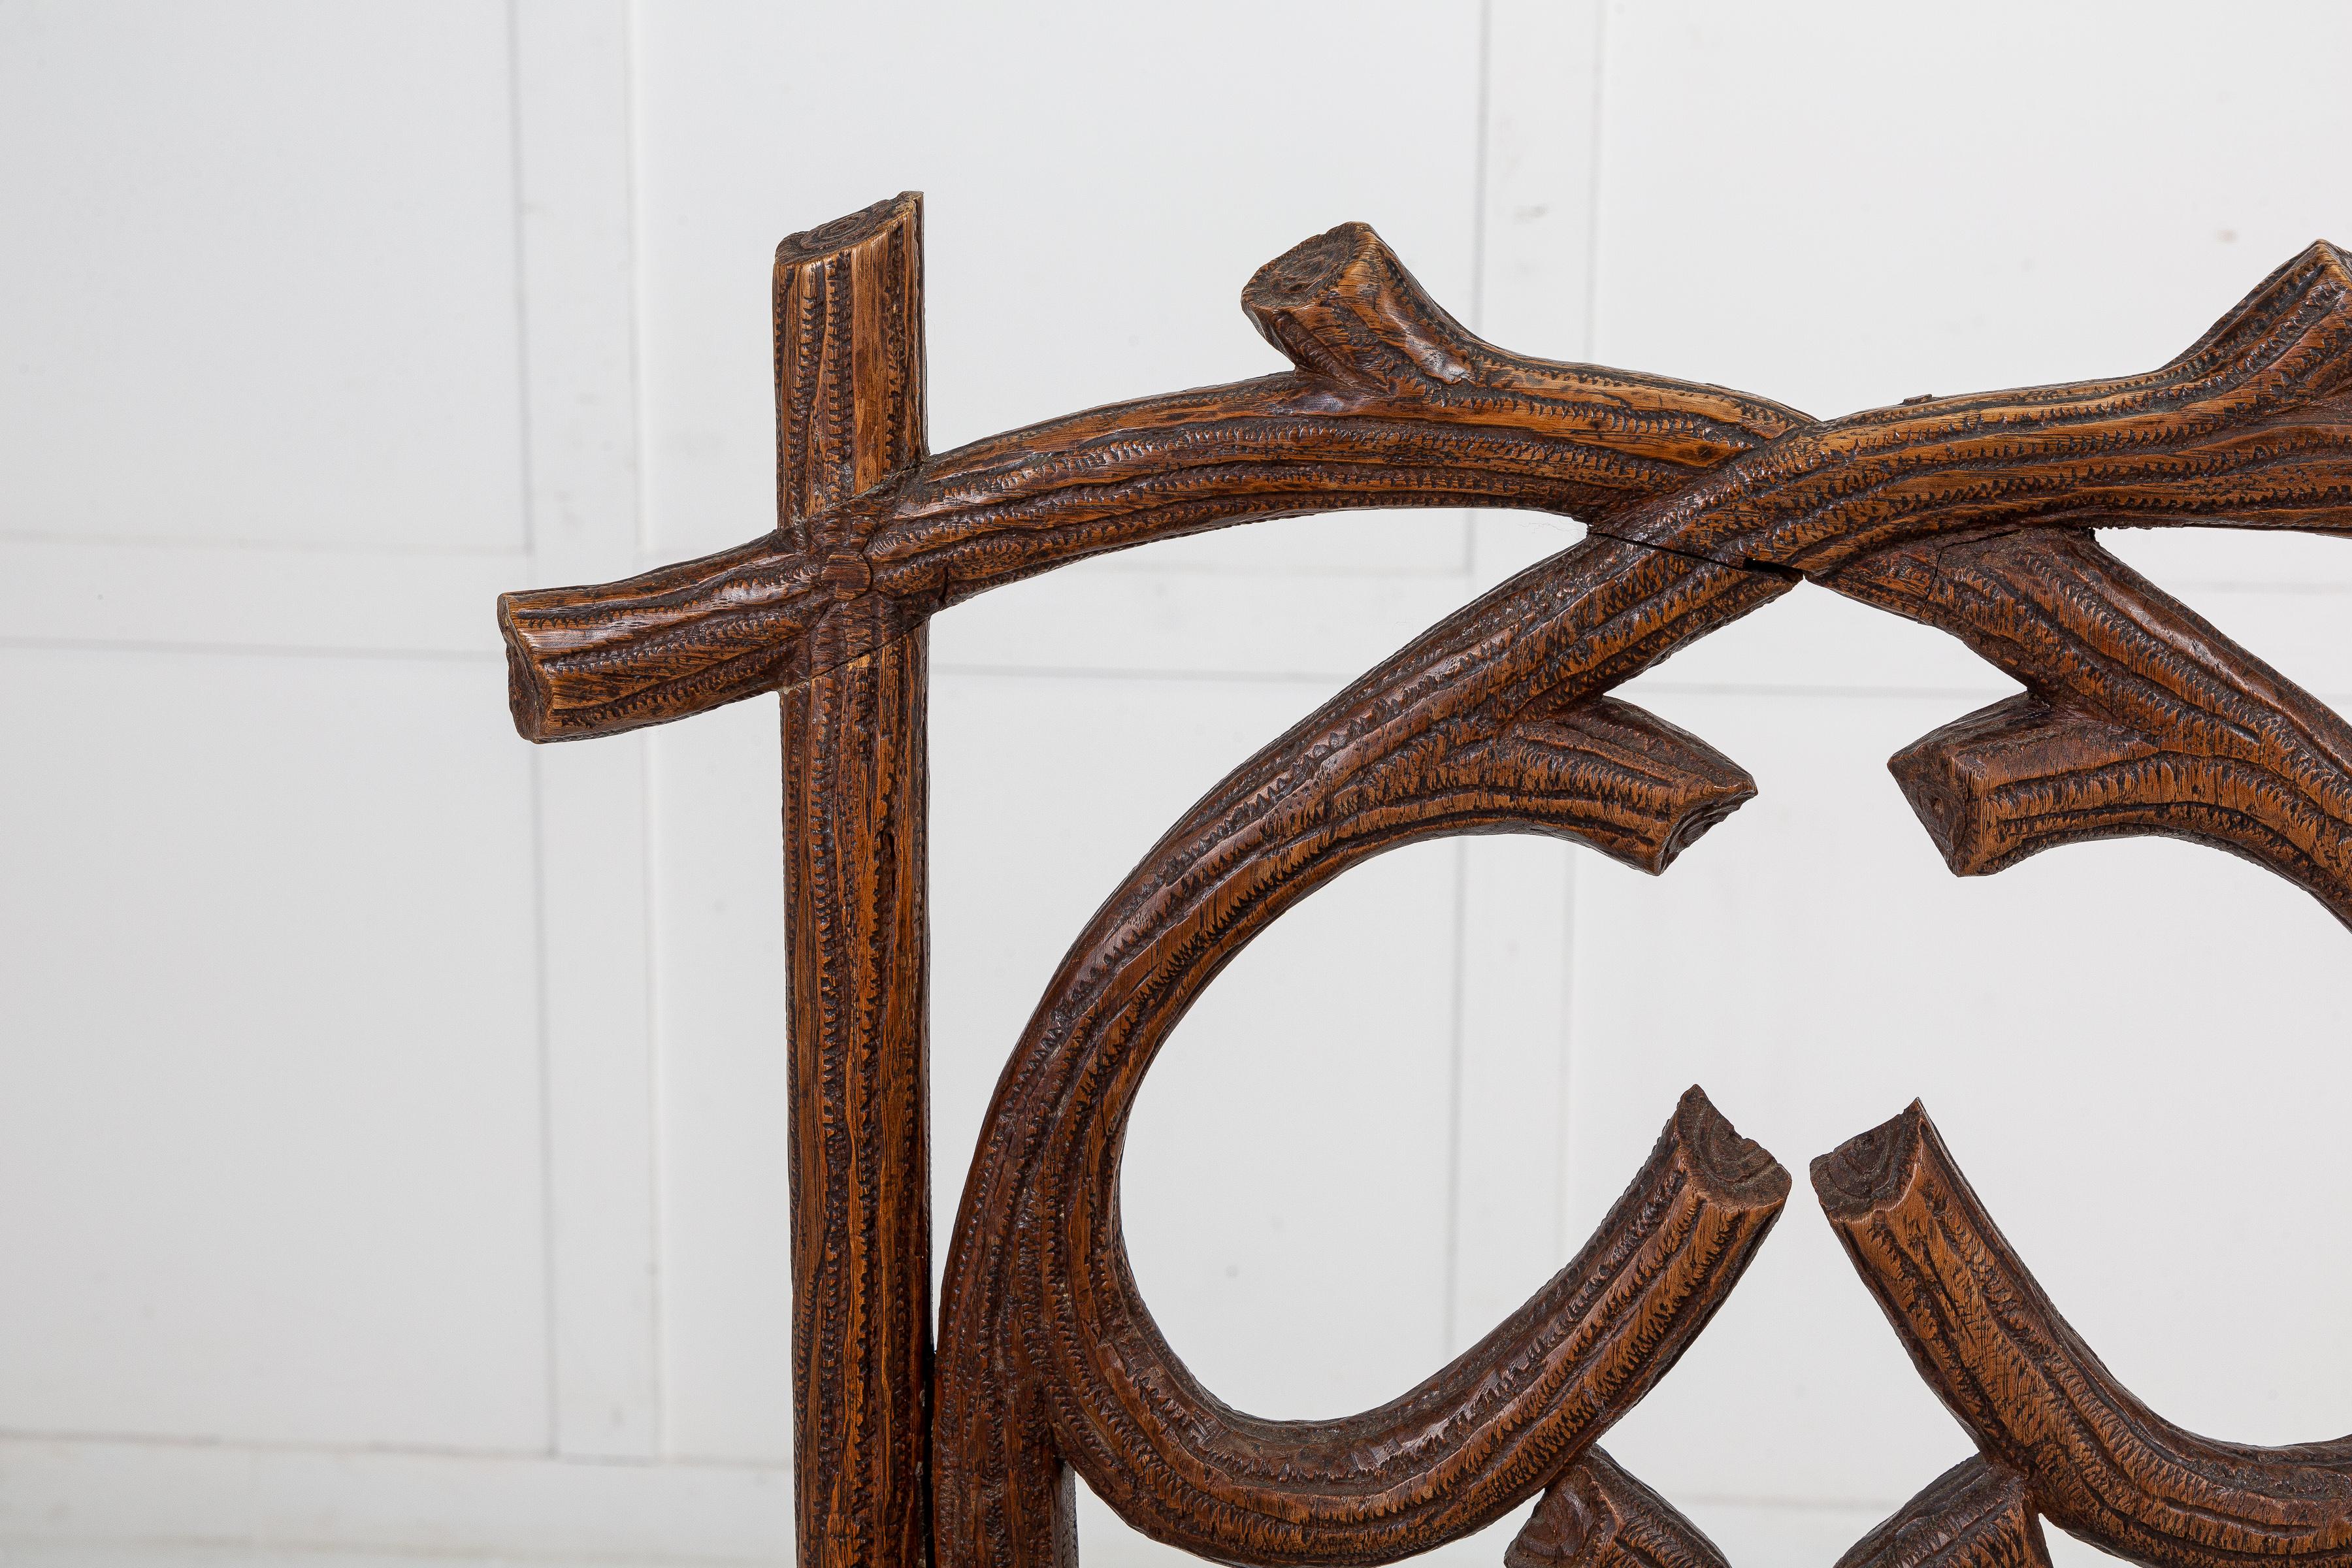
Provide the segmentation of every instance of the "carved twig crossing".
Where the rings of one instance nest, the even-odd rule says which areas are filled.
[[[822,669],[879,633],[982,592],[1089,555],[1237,522],[1349,507],[1507,506],[1605,518],[1803,422],[1792,410],[1714,387],[1513,356],[1475,340],[1433,301],[1369,227],[1349,224],[1307,242],[1262,269],[1244,293],[1250,318],[1299,368],[1286,374],[1113,405],[972,443],[825,501],[829,511],[738,548],[604,586],[509,594],[501,599],[518,726],[530,740],[569,740],[658,723],[777,689],[799,676],[792,658],[807,644],[806,668]]]

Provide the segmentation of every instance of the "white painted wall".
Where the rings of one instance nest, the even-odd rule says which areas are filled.
[[[606,578],[755,534],[772,513],[767,257],[776,237],[908,186],[927,189],[934,445],[1105,400],[1273,368],[1233,302],[1256,264],[1341,218],[1371,220],[1438,296],[1508,346],[1725,382],[1828,414],[1898,398],[2153,367],[2315,236],[2352,239],[2350,11],[2335,5],[1485,4],[847,8],[667,0],[408,0],[404,5],[0,3],[0,1558],[13,1565],[781,1563],[790,1536],[782,983],[772,710],[754,702],[650,736],[533,752],[509,733],[489,604],[499,588]],[[1272,1415],[1337,1414],[1393,1395],[1515,1306],[1582,1238],[1692,1079],[1793,1168],[1922,1093],[2012,1239],[2123,1378],[2189,1425],[2260,1442],[2329,1435],[2352,1415],[2341,1205],[2347,936],[2303,895],[2227,857],[2154,841],[2073,848],[1979,882],[1950,879],[1882,770],[1887,753],[2007,688],[1942,637],[1804,588],[1635,683],[1633,694],[1748,765],[1764,794],[1660,881],[1530,840],[1412,848],[1355,872],[1247,952],[1181,1030],[1136,1121],[1126,1202],[1139,1272],[1173,1342],[1223,1396]],[[1272,523],[1089,563],[958,607],[934,632],[936,1163],[946,1216],[992,1079],[1063,945],[1164,824],[1230,766],[1438,616],[1578,531],[1559,519],[1412,514]],[[1822,1563],[1966,1449],[1864,1298],[1802,1191],[1731,1307],[1610,1445],[1748,1565]],[[2178,534],[2109,542],[2312,689],[2352,704],[2352,553],[2313,540]],[[1161,1555],[1092,1509],[1090,1563]],[[1508,1524],[1447,1554],[1497,1562]]]

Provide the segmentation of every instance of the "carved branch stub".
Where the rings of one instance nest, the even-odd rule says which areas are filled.
[[[780,526],[738,548],[605,585],[509,594],[499,603],[517,729],[534,742],[610,734],[781,691],[792,1005],[795,1454],[801,1560],[808,1567],[1067,1568],[1076,1475],[1145,1533],[1225,1563],[1376,1563],[1433,1548],[1542,1493],[1509,1568],[1720,1567],[1702,1531],[1592,1444],[1663,1374],[1721,1305],[1781,1210],[1788,1174],[1693,1089],[1592,1242],[1486,1339],[1390,1405],[1335,1422],[1265,1421],[1221,1404],[1160,1336],[1127,1263],[1118,1191],[1128,1115],[1174,1024],[1234,954],[1297,900],[1368,856],[1433,835],[1526,831],[1571,839],[1655,874],[1756,792],[1750,777],[1704,741],[1610,695],[1624,680],[1807,581],[1953,634],[2025,689],[1906,748],[1890,767],[1954,872],[1982,875],[2074,839],[2165,833],[2250,857],[2352,922],[2352,728],[2095,542],[2100,527],[2201,524],[2352,532],[2352,271],[2324,242],[2292,260],[2168,365],[2109,381],[1930,400],[1823,421],[1726,389],[1511,354],[1465,331],[1360,224],[1296,246],[1249,280],[1243,309],[1289,371],[1076,414],[931,456],[923,446],[920,201],[909,195],[785,241],[775,264]],[[1069,951],[1005,1068],[958,1210],[933,1355],[929,1294],[924,702],[928,618],[976,594],[1087,556],[1223,525],[1342,508],[1468,505],[1543,510],[1581,519],[1588,536],[1446,617],[1238,766],[1149,850]],[[2254,1449],[2179,1432],[2117,1386],[2023,1270],[1917,1107],[1813,1164],[1816,1194],[1917,1366],[1980,1447],[1855,1545],[1842,1568],[2047,1568],[2042,1519],[2155,1568],[2237,1568],[2260,1558],[2352,1566],[2352,1447]]]

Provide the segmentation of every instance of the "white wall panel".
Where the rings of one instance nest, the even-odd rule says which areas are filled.
[[[2352,191],[2332,174],[2333,153],[2352,132],[2352,105],[2335,85],[2352,37],[2352,13],[2320,1],[2222,8],[2102,2],[2054,6],[2009,0],[1956,9],[1877,6],[1853,0],[1772,7],[1614,0],[1607,19],[1594,353],[1604,361],[1738,385],[1825,416],[1910,396],[2124,374],[2152,368],[2192,343],[2216,317],[2315,238],[2352,237]]]
[[[774,498],[768,259],[779,237],[907,188],[925,190],[931,442],[936,449],[1097,403],[1285,369],[1241,317],[1238,292],[1255,269],[1302,239],[1349,218],[1371,221],[1442,301],[1469,308],[1478,132],[1476,9],[1468,4],[1352,5],[1343,14],[1226,0],[1183,13],[1067,4],[1009,14],[989,7],[781,7],[719,1],[645,7],[639,18],[649,531],[664,555],[720,548],[772,527]],[[1457,512],[1279,523],[1151,554],[1169,563],[1459,572],[1465,540]]]
[[[792,1563],[789,1478],[773,1468],[181,1444],[0,1439],[0,1550],[12,1568],[222,1568],[256,1563],[268,1568],[430,1563],[471,1568],[527,1564],[585,1568],[692,1568]]]
[[[1985,879],[1948,877],[1879,761],[1957,712],[1949,699],[1658,694],[1651,702],[1751,768],[1765,790],[1655,882],[1588,858],[1577,889],[1570,1207],[1589,1226],[1635,1166],[1682,1089],[1695,1080],[1800,1176],[1786,1217],[1717,1324],[1623,1426],[1612,1449],[1668,1494],[1901,1500],[1965,1451],[1965,1441],[1921,1384],[1840,1251],[1802,1180],[1803,1163],[1922,1097],[1997,1218],[2059,1303],[2126,1382],[2177,1420],[2261,1442],[2314,1437],[2342,1425],[2341,1378],[2300,1375],[2352,1289],[2352,1268],[2293,1238],[2326,1218],[2340,1089],[2330,1059],[2341,1037],[2340,930],[2314,901],[2260,869],[2206,849],[2151,840],[2064,847]],[[2264,1259],[2261,1308],[2237,1268],[2182,1267],[2183,1255]],[[2264,1334],[2231,1336],[2256,1311]]]
[[[0,900],[0,1032],[10,1062],[0,1144],[0,1426],[15,1430],[535,1449],[546,1433],[545,1329],[529,756],[509,742],[489,664],[13,650],[0,692],[7,733],[43,738],[12,764]]]
[[[0,205],[15,216],[0,237],[0,297],[11,301],[0,380],[0,419],[12,436],[5,532],[184,542],[512,550],[522,543],[514,171],[506,10],[477,0],[325,7],[288,0],[161,5],[12,3],[0,16]]]
[[[657,1221],[648,763],[642,735],[609,744],[557,748],[536,757],[541,910],[553,1447],[561,1454],[647,1458],[660,1451]],[[514,6],[515,90],[531,556],[523,585],[610,579],[630,572],[638,525],[629,19],[626,0],[518,0]]]
[[[783,1461],[790,1456],[790,1236],[786,1000],[782,881],[779,711],[774,700],[753,700],[655,733],[649,740],[653,809],[652,874],[656,956],[654,993],[659,1045],[659,1316],[664,1449],[674,1456]]]

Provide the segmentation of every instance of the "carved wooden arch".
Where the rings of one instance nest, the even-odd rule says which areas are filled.
[[[2197,523],[2352,532],[2352,271],[2325,242],[2288,262],[2174,362],[2120,380],[1922,401],[1825,421],[1725,389],[1508,354],[1465,332],[1363,225],[1318,235],[1259,270],[1242,302],[1291,372],[1076,414],[934,456],[923,447],[920,200],[910,194],[784,241],[775,261],[781,527],[738,549],[604,586],[509,594],[499,601],[518,729],[539,742],[618,732],[772,690],[782,692],[792,1025],[796,1510],[803,1564],[1027,1568],[1074,1563],[1073,1467],[1136,1528],[1213,1559],[1247,1563],[1381,1563],[1437,1546],[1544,1492],[1509,1563],[1720,1563],[1704,1535],[1592,1445],[1705,1327],[1780,1213],[1789,1176],[1693,1089],[1593,1241],[1488,1338],[1396,1402],[1339,1422],[1268,1422],[1228,1408],[1198,1384],[1158,1333],[1126,1263],[1117,1180],[1128,1111],[1158,1048],[1201,988],[1289,904],[1368,855],[1433,834],[1527,830],[1573,838],[1654,873],[1755,792],[1748,775],[1699,739],[1607,694],[1681,646],[1809,581],[1954,634],[2026,689],[1905,749],[1890,767],[1953,870],[1979,875],[2070,840],[2154,832],[2206,843],[2269,866],[2352,925],[2352,729],[2095,543],[2096,528]],[[926,1106],[925,622],[969,595],[1089,554],[1242,521],[1349,507],[1471,505],[1549,510],[1585,521],[1589,536],[1453,614],[1234,771],[1151,849],[1074,945],[1006,1066],[958,1214],[932,1358]],[[1917,1107],[1814,1163],[1816,1194],[1916,1362],[1981,1448],[1849,1552],[1848,1563],[2042,1563],[2041,1518],[2156,1568],[2221,1568],[2271,1558],[2352,1565],[2352,1441],[2267,1450],[2211,1442],[2170,1428],[2115,1384],[2023,1271]]]

